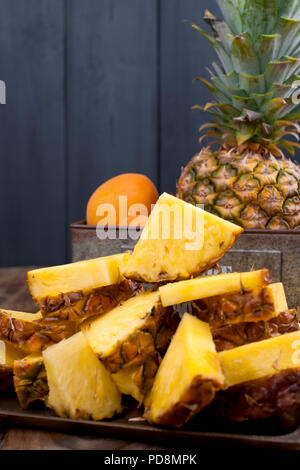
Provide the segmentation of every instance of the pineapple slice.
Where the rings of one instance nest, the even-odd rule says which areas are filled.
[[[38,401],[45,402],[49,393],[47,377],[42,355],[38,353],[34,353],[21,359],[15,360],[13,368],[14,378],[14,386],[20,405],[22,409],[28,409],[31,403]]]
[[[78,331],[78,326],[76,322],[72,321],[59,321],[55,319],[43,319],[40,312],[35,314],[5,310],[0,310],[0,338],[20,348],[27,353],[34,352],[39,352],[51,345],[71,336]]]
[[[300,331],[296,331],[288,334],[282,335],[255,343],[251,343],[243,346],[219,353],[222,369],[225,376],[225,389],[241,383],[251,381],[260,378],[273,375],[280,371],[291,368],[300,367]]]
[[[83,333],[80,332],[72,337],[48,348],[43,354],[48,379],[49,389],[48,406],[53,409],[58,416],[67,417],[74,419],[86,419],[101,420],[105,418],[111,418],[114,414],[122,412],[121,401],[121,395],[118,390],[109,373],[97,358],[88,343]]]
[[[192,302],[192,309],[194,314],[203,321],[207,321],[213,327],[218,327],[230,324],[237,324],[243,322],[257,322],[262,320],[267,321],[277,316],[282,312],[288,310],[284,289],[282,283],[277,283],[252,291],[245,291],[238,294],[230,294],[212,297]]]
[[[238,422],[250,419],[260,419],[287,412],[300,406],[300,330],[280,336],[255,343],[248,344],[243,346],[219,353],[220,362],[225,378],[225,390],[218,395],[216,402],[216,407],[220,415],[232,421]]]
[[[171,309],[161,307],[159,293],[148,291],[125,302],[111,311],[93,320],[86,320],[82,326],[82,330],[86,336],[93,350],[106,367],[112,374],[121,392],[130,394],[140,402],[147,391],[151,386],[163,353],[166,349],[179,322],[178,315]]]
[[[175,334],[156,375],[153,387],[145,401],[145,418],[151,423],[170,426],[180,427],[192,417],[198,413],[214,399],[216,391],[222,388],[224,379],[210,330],[209,325],[186,313],[183,318]]]
[[[14,361],[23,357],[24,353],[17,348],[10,344],[0,340],[0,393],[6,393],[13,390],[13,365]]]
[[[287,310],[274,317],[267,321],[245,322],[234,324],[228,324],[218,327],[212,328],[212,332],[215,344],[218,352],[238,347],[250,343],[264,340],[273,337],[297,331],[299,331],[300,327],[296,310]]]
[[[121,277],[119,267],[120,263],[128,254],[120,254],[107,257],[78,262],[65,265],[34,270],[28,273],[28,280],[29,288],[34,299],[39,304],[43,317],[53,317],[63,320],[80,320],[87,317],[102,314],[115,307],[118,303],[135,295],[143,290],[142,286]]]
[[[28,280],[29,288],[33,298],[37,303],[42,299],[46,297],[55,297],[62,293],[67,293],[73,291],[89,290],[110,285],[117,284],[121,281],[119,265],[125,254],[119,254],[105,257],[71,263],[70,264],[38,269],[28,272]]]
[[[159,288],[161,299],[163,306],[174,305],[214,296],[239,293],[245,291],[261,290],[262,286],[266,286],[270,283],[268,269],[241,273],[236,273],[213,275],[164,285]]]
[[[167,280],[171,281],[185,279],[198,275],[215,265],[233,245],[244,229],[220,218],[164,192],[160,197],[149,218],[131,256],[124,258],[121,270],[126,278],[153,283]]]

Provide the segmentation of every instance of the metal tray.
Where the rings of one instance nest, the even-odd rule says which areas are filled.
[[[291,432],[285,432],[279,418],[274,418],[261,421],[256,421],[235,425],[218,422],[203,412],[179,430],[169,429],[151,426],[144,421],[137,420],[142,414],[134,407],[129,405],[125,412],[120,416],[111,420],[97,422],[82,420],[74,420],[56,417],[51,411],[44,409],[38,409],[26,411],[21,410],[15,397],[0,397],[0,426],[16,426],[86,434],[97,434],[103,437],[111,437],[153,442],[171,448],[195,447],[202,444],[239,444],[254,447],[267,448],[300,449],[300,427],[298,423]]]

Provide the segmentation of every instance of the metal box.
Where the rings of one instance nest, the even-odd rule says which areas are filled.
[[[234,246],[223,258],[220,263],[222,272],[241,272],[255,269],[268,268],[273,282],[283,281],[290,309],[300,306],[300,231],[292,231],[246,230],[237,241]],[[140,234],[140,229],[124,227],[110,227],[106,229],[107,234],[111,233],[116,238],[101,240],[97,237],[96,227],[86,225],[85,221],[80,221],[71,225],[73,261],[109,255],[125,251],[132,250]]]

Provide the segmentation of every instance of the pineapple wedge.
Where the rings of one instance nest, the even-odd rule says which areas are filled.
[[[222,369],[225,376],[225,389],[241,383],[264,377],[273,375],[280,371],[296,367],[300,367],[300,331],[296,331],[288,334],[282,335],[259,342],[245,345],[226,351],[220,352],[219,355]]]
[[[242,228],[168,194],[164,193],[160,197],[150,216],[139,240],[134,249],[132,255],[123,259],[121,270],[125,278],[148,282],[172,281],[186,279],[200,274],[215,265],[233,245],[242,232]]]
[[[163,306],[174,305],[215,296],[239,293],[246,291],[261,290],[263,286],[267,286],[270,282],[269,277],[269,273],[267,269],[241,273],[236,273],[213,275],[164,285],[159,288],[161,299]]]
[[[125,254],[121,254],[88,260],[52,267],[33,270],[27,273],[29,288],[33,298],[37,303],[42,299],[46,297],[55,297],[62,293],[67,293],[73,291],[87,290],[117,284],[121,281],[119,265]]]
[[[97,358],[88,343],[83,333],[80,332],[72,337],[57,344],[52,346],[43,352],[43,356],[47,374],[49,387],[48,405],[58,416],[76,419],[84,419],[101,420],[105,418],[111,418],[114,414],[122,412],[121,401],[121,395],[118,390],[109,373]]]
[[[12,345],[3,341],[0,341],[0,394],[10,392],[13,388],[13,367],[14,361],[23,357],[25,353],[16,348]]]
[[[161,306],[159,292],[149,291],[140,295],[128,300],[111,311],[93,320],[87,320],[83,323],[82,329],[93,350],[106,367],[112,374],[121,392],[130,394],[140,402],[147,391],[151,386],[161,358],[169,343],[179,322],[179,316],[170,308],[166,309]]]
[[[35,352],[39,352],[51,345],[71,336],[78,331],[78,326],[76,322],[72,321],[59,321],[55,319],[43,319],[40,312],[35,314],[5,310],[0,310],[0,339],[8,342],[28,353]]]
[[[225,378],[225,390],[218,395],[216,402],[218,413],[223,417],[236,422],[244,421],[250,419],[260,419],[287,412],[300,406],[300,330],[280,336],[255,343],[248,344],[243,346],[219,353],[221,365]]]
[[[212,329],[213,338],[218,352],[238,347],[242,345],[267,339],[300,330],[297,312],[296,310],[287,310],[274,317],[267,321],[245,322],[220,326]]]
[[[195,315],[202,320],[207,322],[213,327],[218,327],[230,324],[237,324],[243,322],[257,322],[262,320],[267,321],[279,315],[280,313],[288,310],[286,298],[282,283],[275,283],[253,291],[245,291],[238,294],[230,294],[212,297],[192,302],[192,310]]]
[[[28,409],[31,403],[39,401],[45,402],[49,393],[47,377],[42,355],[38,353],[34,353],[21,359],[15,360],[13,368],[14,378],[14,385],[21,409]]]
[[[121,254],[79,262],[59,266],[39,269],[28,272],[28,280],[29,288],[34,299],[40,305],[40,309],[43,317],[53,317],[63,320],[81,320],[87,317],[102,314],[115,307],[118,303],[131,297],[142,291],[142,286],[130,281],[126,280],[121,276],[119,266],[124,257],[129,256],[126,254]]]
[[[145,401],[145,418],[151,423],[162,425],[180,427],[191,418],[198,413],[214,399],[216,391],[220,390],[224,383],[224,378],[208,324],[186,313],[183,317],[156,375],[153,387]]]

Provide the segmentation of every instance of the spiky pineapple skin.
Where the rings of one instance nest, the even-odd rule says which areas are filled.
[[[297,316],[296,310],[290,310],[281,313],[277,316],[267,321],[249,322],[244,322],[235,324],[225,325],[218,327],[212,327],[212,335],[218,352],[238,347],[248,343],[262,341],[266,339],[285,334],[297,331],[299,331],[300,327]]]
[[[213,406],[219,416],[232,422],[238,423],[252,419],[263,419],[271,417],[275,415],[281,415],[284,413],[298,408],[300,403],[300,368],[294,368],[281,371],[272,376],[262,378],[237,385],[219,393]]]
[[[213,151],[209,148],[204,148],[199,154],[195,155],[183,170],[177,185],[177,195],[182,199],[193,204],[201,204],[208,211],[237,224],[246,229],[269,229],[273,230],[292,229],[300,230],[300,166],[287,159],[279,159],[269,154],[249,151],[239,152],[234,149],[230,150]]]
[[[76,322],[72,321],[60,321],[55,318],[48,318],[28,321],[19,319],[14,317],[13,313],[10,314],[3,310],[0,310],[0,339],[8,342],[28,353],[35,352],[39,352],[45,349],[51,345],[71,336],[78,331],[78,326]],[[35,318],[33,314],[31,318]]]
[[[48,297],[41,299],[40,304],[41,312],[44,318],[56,318],[60,320],[82,320],[89,317],[103,314],[115,307],[121,302],[142,292],[143,292],[143,286],[130,280],[125,280],[118,284],[97,288],[86,292],[80,291],[61,294],[55,297]]]

